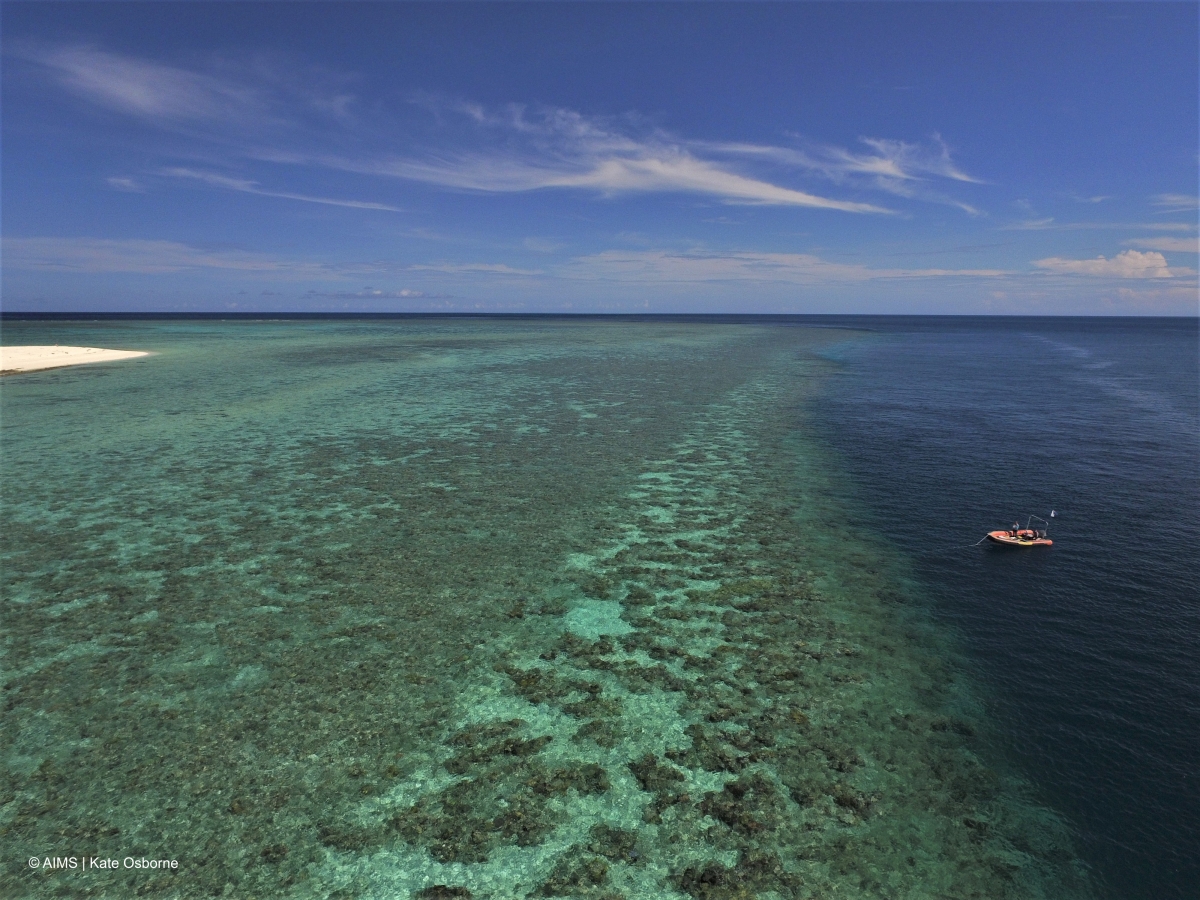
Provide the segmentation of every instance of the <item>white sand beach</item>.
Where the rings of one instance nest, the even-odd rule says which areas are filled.
[[[15,374],[53,368],[150,356],[149,352],[55,345],[51,346],[0,346],[0,375]]]

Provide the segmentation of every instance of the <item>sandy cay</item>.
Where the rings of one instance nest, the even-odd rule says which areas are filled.
[[[0,346],[0,374],[6,375],[75,365],[118,360],[147,356],[149,352],[55,345],[51,346]]]

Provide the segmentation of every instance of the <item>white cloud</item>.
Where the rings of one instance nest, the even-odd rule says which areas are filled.
[[[525,248],[534,252],[545,253],[552,253],[563,248],[565,246],[562,242],[536,237],[526,237],[522,243]]]
[[[927,187],[931,177],[961,182],[982,183],[980,179],[968,175],[952,162],[947,144],[935,133],[930,144],[918,144],[898,140],[864,137],[859,140],[874,152],[858,153],[839,147],[808,142],[803,149],[734,142],[692,142],[691,145],[721,155],[730,155],[763,161],[820,175],[838,184],[846,183],[882,190],[902,197],[953,206],[973,216],[984,215],[977,207]]]
[[[107,52],[88,46],[60,46],[51,48],[27,47],[18,55],[49,68],[63,87],[100,105],[126,114],[153,120],[192,121],[243,119],[262,113],[261,97],[252,89],[217,77]]]
[[[893,211],[871,203],[826,197],[741,172],[701,155],[709,145],[677,139],[660,130],[639,129],[633,117],[625,117],[625,129],[611,120],[589,118],[572,110],[546,108],[531,112],[517,103],[493,111],[476,104],[442,102],[424,95],[415,101],[433,110],[439,117],[456,114],[469,125],[469,133],[459,138],[460,148],[420,154],[349,157],[335,154],[301,154],[258,149],[254,155],[260,160],[324,166],[363,174],[398,178],[462,190],[492,193],[512,193],[551,189],[583,189],[609,195],[628,193],[688,193],[704,195],[729,204],[794,206],[883,215]],[[478,144],[492,145],[478,150]]]
[[[1197,292],[1196,285],[1172,284],[1166,285],[1157,282],[1154,288],[1138,288],[1118,287],[1115,293],[1120,302],[1124,306],[1141,312],[1162,314],[1195,316],[1197,309]]]
[[[511,267],[505,264],[481,263],[439,263],[435,264],[416,264],[403,267],[408,271],[418,271],[435,272],[447,274],[484,274],[514,276],[536,276],[544,274],[542,270],[530,270]]]
[[[1154,237],[1126,240],[1125,244],[1140,248],[1165,252],[1175,252],[1195,254],[1200,253],[1200,238],[1194,237],[1182,237],[1158,236]]]
[[[1166,212],[1188,212],[1197,210],[1200,206],[1200,199],[1192,195],[1171,193],[1156,194],[1152,199],[1152,204]]]
[[[746,143],[697,143],[697,145],[721,153],[762,158],[785,165],[817,171],[835,181],[850,175],[867,175],[889,180],[912,181],[931,175],[962,182],[981,183],[978,179],[963,172],[952,162],[948,146],[935,134],[931,146],[890,139],[864,137],[859,139],[875,153],[854,153],[843,148],[827,145],[812,145],[804,150]]]
[[[1002,230],[1045,230],[1065,227],[1056,225],[1053,217],[1041,218],[1043,219],[1029,220],[1004,226],[1002,226]]]
[[[744,251],[672,251],[662,250],[640,251],[611,250],[577,258],[555,270],[561,276],[578,279],[649,283],[679,282],[688,283],[731,281],[735,282],[809,284],[881,280],[959,277],[992,278],[1013,274],[1002,270],[901,269],[875,269],[863,265],[831,262],[809,254],[767,253]]]
[[[602,194],[679,192],[706,195],[730,204],[799,206],[859,213],[887,214],[893,211],[873,204],[837,200],[778,185],[721,168],[718,164],[698,158],[681,147],[647,143],[617,153],[584,146],[571,156],[490,156],[478,154],[428,160],[398,159],[379,161],[359,161],[326,156],[319,161],[329,166],[362,173],[389,176],[460,189],[494,193],[513,193],[555,188],[590,189]]]
[[[236,191],[262,196],[294,200],[319,204],[360,209],[400,212],[400,208],[386,204],[371,202],[319,197],[289,192],[273,191],[262,189],[257,182],[232,178],[214,173],[199,171],[183,168],[166,168],[157,173],[164,176],[197,180],[210,185]]]
[[[881,215],[895,211],[855,197],[831,197],[756,169],[782,165],[847,186],[952,205],[976,216],[981,213],[971,204],[930,191],[921,184],[933,178],[959,182],[977,182],[953,162],[946,144],[936,135],[928,145],[875,137],[862,138],[865,152],[818,146],[803,151],[762,145],[693,141],[648,127],[634,116],[593,119],[572,110],[545,108],[532,111],[518,104],[492,109],[476,104],[417,98],[436,113],[440,124],[431,136],[442,147],[421,149],[412,129],[385,137],[378,122],[364,123],[351,112],[357,99],[345,90],[346,77],[281,71],[266,64],[239,67],[225,60],[195,70],[132,57],[84,45],[26,46],[17,54],[42,66],[65,89],[98,105],[192,137],[206,139],[242,157],[284,164],[321,166],[472,191],[499,193],[558,189],[595,191],[603,195],[634,193],[687,193],[729,204],[788,206]],[[302,192],[269,191],[254,182],[180,170],[176,175],[247,193],[365,209],[394,209],[387,205],[310,196]],[[353,155],[331,149],[334,145],[363,147]],[[396,153],[400,141],[414,148]]]
[[[306,296],[339,299],[376,300],[390,300],[399,299],[403,300],[420,299],[448,299],[452,295],[442,294],[430,294],[426,292],[407,288],[396,290],[383,290],[368,287],[358,291],[343,291],[327,292],[312,290],[306,291]]]
[[[964,202],[953,200],[948,198],[928,197],[933,202],[941,202],[947,205],[953,206],[974,217],[984,216],[987,214],[978,208]]]
[[[543,275],[543,271],[517,268],[500,263],[467,263],[439,262],[427,264],[409,264],[387,260],[333,265],[272,257],[264,254],[234,249],[209,249],[166,240],[106,239],[83,237],[5,237],[2,244],[4,269],[89,274],[137,274],[152,275],[204,270],[232,273],[281,281],[344,281],[351,277],[394,277],[403,273],[419,273],[437,275],[524,277]],[[427,294],[411,288],[389,291],[366,289],[336,295],[348,299],[372,299],[441,298],[442,294]]]
[[[354,113],[358,99],[346,89],[356,76],[329,72],[310,66],[294,65],[260,54],[248,60],[215,57],[188,68],[112,52],[83,44],[53,45],[27,42],[14,48],[11,55],[37,65],[64,89],[103,108],[135,118],[158,128],[212,141],[244,152],[253,138],[261,141],[267,133],[286,134],[293,140],[364,127]]]
[[[12,269],[100,274],[115,273],[158,274],[203,269],[278,276],[330,277],[333,272],[323,265],[275,259],[259,254],[235,250],[210,250],[164,240],[76,238],[52,237],[5,237],[3,241],[3,266]]]
[[[1186,274],[1189,270],[1173,271],[1169,268],[1162,253],[1149,251],[1126,250],[1111,258],[1100,256],[1094,259],[1073,260],[1055,257],[1034,261],[1034,266],[1051,273],[1097,277],[1146,279],[1151,278],[1172,278],[1179,274]]]
[[[404,157],[368,162],[325,158],[327,164],[463,189],[496,192],[511,192],[553,188],[589,188],[608,194],[627,192],[687,192],[713,196],[727,203],[759,205],[790,205],[864,213],[892,212],[875,204],[829,198],[729,167],[730,156],[754,164],[799,169],[833,181],[956,206],[974,216],[981,213],[972,205],[929,191],[917,183],[936,177],[961,182],[979,182],[952,163],[948,147],[936,134],[931,146],[878,138],[861,139],[873,152],[857,154],[838,147],[816,145],[804,150],[751,143],[699,141],[677,138],[659,129],[639,129],[631,117],[626,117],[624,129],[612,120],[591,119],[571,110],[543,109],[532,113],[516,104],[494,112],[476,104],[441,104],[425,96],[419,102],[440,112],[458,112],[479,128],[508,133],[504,153],[464,152],[427,158]]]
[[[589,187],[604,191],[678,191],[712,195],[731,203],[802,206],[862,213],[883,213],[888,211],[872,204],[832,200],[723,170],[715,164],[697,159],[685,151],[674,149],[637,158],[611,158],[598,161],[590,171],[561,176],[548,182],[546,186]]]
[[[144,193],[144,188],[135,180],[128,177],[113,176],[107,178],[106,182],[112,189],[124,192],[137,193]]]
[[[864,143],[876,150],[877,158],[889,161],[905,172],[927,173],[962,182],[981,183],[979,179],[966,174],[955,165],[950,158],[949,148],[939,135],[935,134],[933,138],[935,150],[902,141],[873,138],[862,138]]]
[[[1196,231],[1196,225],[1187,223],[1139,223],[1117,222],[1069,222],[1059,223],[1052,217],[1030,220],[1001,226],[1000,230],[1011,231],[1032,230],[1036,231],[1047,230],[1094,230],[1135,229],[1155,231]]]

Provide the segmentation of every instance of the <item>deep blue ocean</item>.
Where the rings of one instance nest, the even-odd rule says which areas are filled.
[[[876,332],[877,339],[841,345],[831,354],[842,367],[818,406],[822,435],[837,449],[871,525],[907,552],[942,621],[953,624],[1009,758],[1036,784],[1047,804],[1068,818],[1100,888],[1111,898],[1200,897],[1200,556],[1200,442],[1197,320],[889,318],[853,321]],[[1052,511],[1053,548],[1020,550],[970,545],[986,531]]]

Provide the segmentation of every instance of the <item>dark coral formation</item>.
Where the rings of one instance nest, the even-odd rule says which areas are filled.
[[[458,780],[444,790],[396,813],[389,824],[404,841],[428,848],[432,856],[440,862],[484,862],[493,848],[502,845],[532,846],[541,843],[562,820],[562,814],[550,802],[573,791],[584,796],[607,792],[611,786],[606,771],[596,763],[582,762],[570,765],[549,766],[535,758],[551,739],[549,735],[525,740],[510,733],[525,723],[515,720],[464,730],[450,740],[451,746],[466,748],[445,763],[446,770],[459,775],[469,771],[473,777]]]
[[[786,872],[779,857],[774,853],[748,850],[740,854],[735,866],[727,867],[717,862],[700,863],[690,866],[675,877],[675,887],[699,900],[753,900],[766,891],[773,891],[785,896],[798,896],[797,891],[804,882],[799,876]]]
[[[589,896],[593,889],[605,884],[608,880],[609,863],[600,857],[592,856],[576,857],[573,853],[567,852],[538,892],[542,896],[550,897],[571,896]]]
[[[413,895],[413,900],[472,900],[473,893],[464,887],[438,884],[418,891]]]

